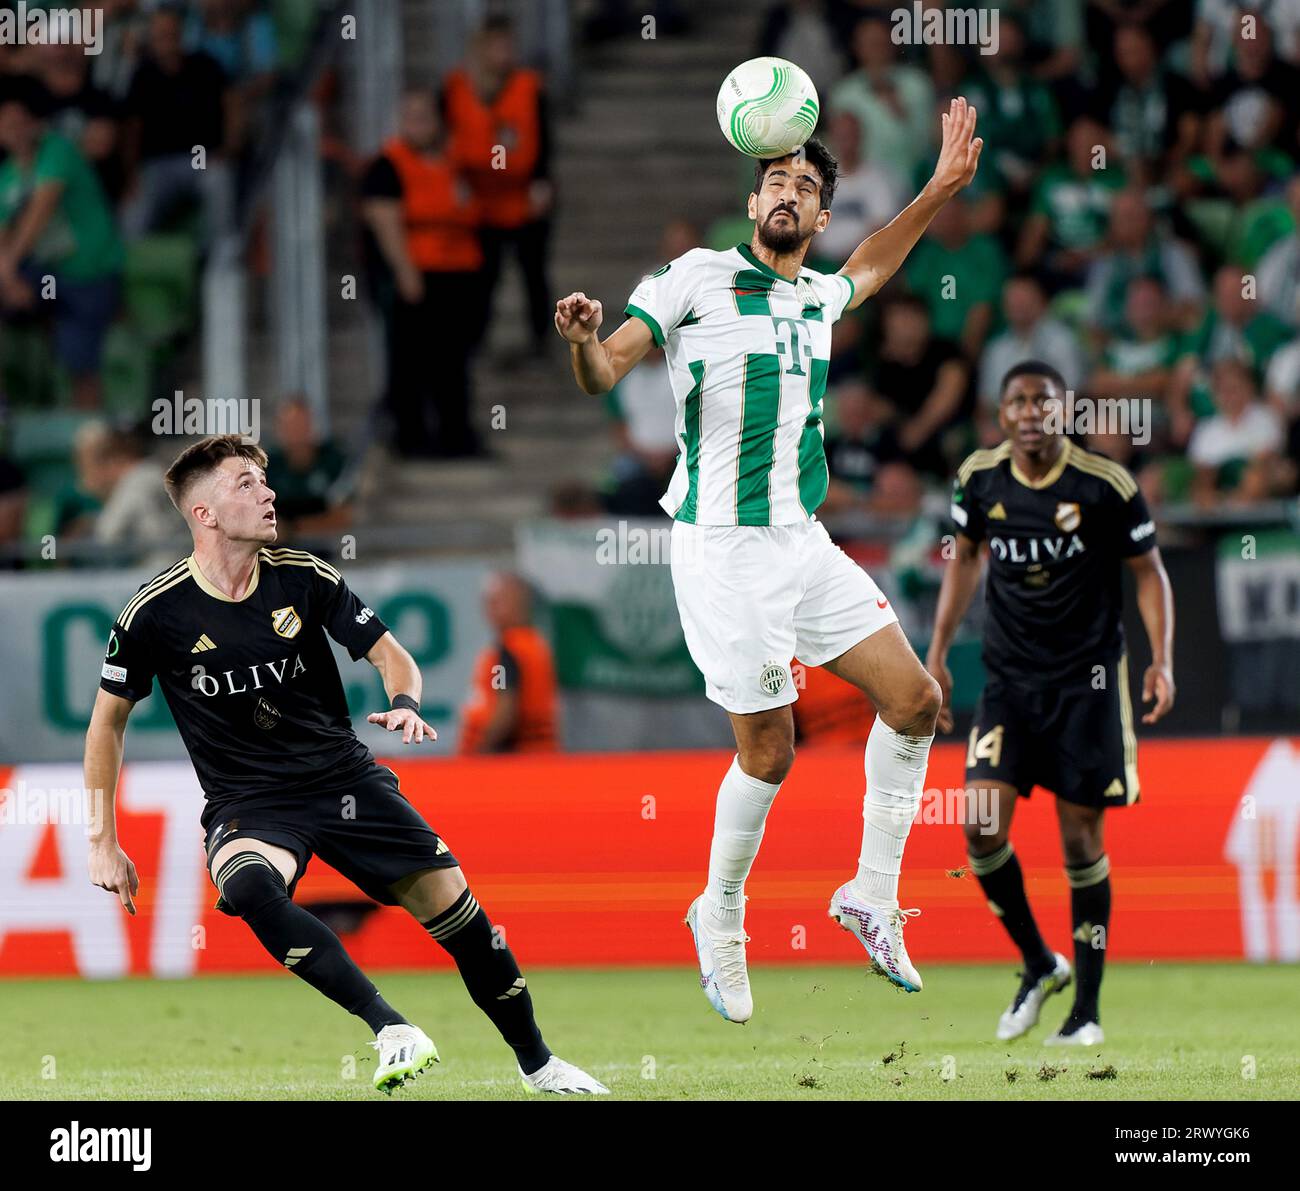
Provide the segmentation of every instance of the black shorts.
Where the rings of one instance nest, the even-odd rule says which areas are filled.
[[[395,773],[377,763],[337,788],[276,802],[261,799],[224,809],[206,832],[205,846],[209,867],[216,851],[232,839],[250,837],[289,849],[297,858],[297,871],[289,890],[290,897],[313,855],[318,856],[375,901],[385,905],[398,904],[388,886],[419,870],[458,867],[456,858],[400,791]],[[217,908],[229,914],[229,908],[218,898]]]
[[[965,781],[970,788],[993,780],[1014,786],[1021,797],[1028,797],[1036,784],[1069,802],[1092,807],[1121,807],[1139,800],[1134,723],[1126,655],[1118,661],[1109,665],[1095,686],[1089,679],[1052,687],[1037,687],[990,677],[977,706],[968,745]]]

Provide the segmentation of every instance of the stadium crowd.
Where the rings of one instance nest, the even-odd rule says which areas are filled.
[[[945,208],[885,292],[837,327],[828,404],[832,507],[891,508],[913,484],[941,486],[966,452],[997,439],[998,381],[1012,363],[1032,356],[1056,365],[1079,398],[1130,400],[1138,420],[1084,435],[1092,446],[1131,467],[1153,505],[1192,501],[1206,509],[1295,495],[1300,471],[1300,127],[1300,3],[1295,0],[1003,0],[995,54],[976,46],[894,44],[891,13],[899,6],[852,0],[783,0],[770,6],[757,52],[798,60],[812,74],[824,99],[821,132],[841,162],[831,226],[814,244],[814,267],[836,270],[861,238],[890,218],[923,184],[933,164],[940,111],[958,93],[975,105],[986,147],[974,186]],[[709,248],[737,243],[735,220],[708,230]]]

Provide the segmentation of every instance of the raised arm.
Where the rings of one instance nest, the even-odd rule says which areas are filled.
[[[125,727],[134,705],[131,700],[99,689],[86,735],[83,771],[88,807],[89,841],[88,870],[91,883],[118,895],[129,913],[135,914],[133,895],[139,892],[139,881],[134,865],[121,848],[117,839],[115,804],[123,752]]]
[[[602,343],[597,336],[603,317],[602,304],[579,291],[557,301],[555,324],[558,331],[570,346],[571,365],[578,384],[587,394],[596,395],[608,392],[643,358],[654,344],[653,334],[647,324],[639,318],[630,318]]]
[[[863,241],[851,255],[840,271],[852,280],[855,292],[847,307],[856,307],[881,288],[898,269],[941,207],[974,178],[983,143],[982,138],[974,137],[976,110],[968,105],[963,96],[951,101],[949,112],[942,117],[943,135],[941,150],[933,175],[916,199],[888,224]]]
[[[933,634],[927,656],[926,667],[942,688],[943,702],[937,726],[944,733],[951,732],[953,725],[951,702],[952,679],[946,663],[949,648],[978,588],[982,567],[979,544],[962,534],[956,534],[956,555],[945,568],[938,600]]]
[[[1153,708],[1141,718],[1143,723],[1154,724],[1174,706],[1173,649],[1174,615],[1172,588],[1157,548],[1126,560],[1136,579],[1138,608],[1150,643],[1152,661],[1143,674],[1142,699],[1144,703],[1155,701]]]

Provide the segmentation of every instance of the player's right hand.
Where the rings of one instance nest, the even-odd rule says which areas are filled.
[[[953,681],[951,674],[945,662],[936,658],[927,658],[926,668],[939,684],[942,692],[942,704],[936,723],[937,731],[946,734],[953,730],[954,722],[951,706],[951,697]]]
[[[575,292],[557,301],[555,319],[556,328],[563,338],[570,343],[580,344],[592,340],[601,325],[603,314],[602,304],[580,292]]]
[[[119,845],[114,843],[91,844],[88,860],[88,867],[91,883],[118,895],[124,907],[133,916],[136,912],[133,897],[139,890],[139,881],[135,866]]]

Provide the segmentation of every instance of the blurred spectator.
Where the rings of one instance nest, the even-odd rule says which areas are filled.
[[[1300,3],[1295,0],[1196,0],[1196,19],[1191,46],[1191,75],[1198,86],[1204,88],[1228,70],[1235,50],[1240,51],[1243,15],[1255,15],[1254,29],[1269,28],[1281,58],[1292,63],[1300,62]]]
[[[1251,36],[1246,36],[1244,26],[1238,25],[1234,38],[1233,65],[1217,79],[1211,91],[1206,132],[1206,149],[1212,156],[1220,153],[1228,140],[1248,149],[1276,146],[1293,153],[1296,147],[1294,121],[1287,118],[1300,88],[1300,71],[1273,55],[1273,38],[1267,21],[1262,19],[1256,23]]]
[[[26,479],[21,468],[6,455],[0,454],[0,569],[18,569],[22,564],[18,549],[21,544],[27,511],[28,491]]]
[[[296,536],[327,533],[350,525],[352,514],[351,495],[345,486],[346,458],[333,440],[318,435],[311,407],[303,395],[295,394],[281,401],[276,408],[273,443],[267,445],[267,482],[276,492],[275,507],[282,541]]]
[[[94,86],[118,103],[125,99],[146,43],[149,19],[138,0],[100,0],[98,7],[103,13],[103,51],[91,59],[91,79]]]
[[[758,55],[779,57],[797,63],[810,77],[819,95],[826,96],[845,69],[844,59],[827,18],[825,0],[778,0],[768,8],[759,39]]]
[[[361,182],[362,217],[368,234],[367,250],[377,301],[385,322],[387,349],[387,405],[395,423],[394,449],[407,457],[464,456],[481,452],[469,416],[471,400],[469,362],[481,307],[476,299],[483,257],[476,232],[479,211],[447,148],[433,93],[416,87],[405,92],[401,104],[398,135],[388,140]],[[430,367],[430,341],[437,336],[437,368]]]
[[[512,24],[504,17],[490,18],[475,37],[466,64],[450,73],[445,83],[443,100],[455,157],[463,167],[481,206],[483,312],[482,335],[490,324],[494,294],[506,249],[513,251],[522,272],[527,301],[533,354],[542,358],[552,350],[554,303],[546,270],[554,194],[550,176],[551,137],[549,116],[541,74],[518,63]]]
[[[1270,158],[1280,158],[1274,151],[1248,150],[1231,143],[1213,163],[1215,187],[1222,197],[1197,204],[1201,211],[1215,210],[1211,225],[1203,228],[1203,238],[1212,256],[1253,271],[1260,259],[1274,243],[1286,236],[1293,228],[1292,217],[1284,199],[1273,191],[1273,177],[1263,168]],[[1288,161],[1284,171],[1289,175],[1292,167]],[[1281,160],[1274,160],[1274,169],[1281,167]]]
[[[1261,309],[1259,301],[1245,295],[1246,284],[1241,269],[1225,264],[1214,275],[1212,305],[1197,328],[1187,338],[1183,350],[1208,369],[1223,359],[1239,359],[1261,374],[1270,356],[1289,337],[1285,325],[1271,313]]]
[[[835,205],[828,227],[813,239],[810,251],[816,258],[830,262],[838,270],[863,240],[894,218],[912,198],[904,192],[901,181],[893,171],[878,164],[867,163],[861,156],[862,137],[859,122],[851,112],[844,111],[832,116],[827,134],[829,145],[838,160],[839,171],[835,194]]]
[[[1201,311],[1206,295],[1196,259],[1187,247],[1157,227],[1142,191],[1132,188],[1114,194],[1105,244],[1090,264],[1087,275],[1085,319],[1099,341],[1120,331],[1124,324],[1124,306],[1129,284],[1139,276],[1159,279],[1177,325],[1187,328]]]
[[[895,432],[900,454],[918,470],[940,480],[947,479],[955,456],[959,455],[965,445],[947,443],[966,401],[970,380],[969,369],[956,343],[932,335],[928,306],[918,297],[904,295],[888,301],[882,315],[883,335],[877,355],[867,369],[866,379],[873,394],[891,405],[896,427]]]
[[[828,494],[823,506],[828,514],[854,507],[866,507],[881,470],[900,457],[894,426],[894,410],[891,404],[875,394],[861,381],[850,381],[837,386],[829,403],[834,417],[834,426],[826,431],[824,445],[829,475]]]
[[[942,207],[933,219],[925,235],[908,256],[903,271],[909,289],[923,300],[929,309],[935,335],[958,342],[969,359],[977,360],[993,323],[1008,264],[1000,244],[992,235],[972,233],[966,201],[959,194]]]
[[[1271,406],[1285,419],[1293,421],[1300,417],[1300,336],[1279,349],[1271,358],[1266,375],[1266,396]]]
[[[91,538],[100,545],[117,547],[121,560],[162,566],[175,560],[175,546],[184,536],[184,524],[164,492],[162,466],[147,456],[141,436],[94,421],[82,427],[76,436],[74,450],[80,488],[103,503],[91,530]]]
[[[1255,381],[1249,366],[1228,357],[1215,364],[1212,375],[1217,412],[1197,424],[1188,446],[1188,459],[1196,466],[1192,497],[1205,508],[1223,501],[1240,505],[1268,497],[1278,459],[1285,445],[1283,425],[1276,411],[1256,400]]]
[[[462,754],[550,752],[556,750],[557,732],[556,714],[557,682],[550,648],[542,634],[531,623],[531,592],[526,582],[516,574],[501,572],[489,577],[484,594],[483,613],[495,639],[477,657],[471,681],[471,694],[464,707],[459,749]]]
[[[1057,369],[1071,388],[1078,388],[1083,380],[1083,359],[1075,334],[1065,323],[1049,314],[1045,295],[1038,279],[1032,273],[1018,273],[1007,281],[1002,290],[1002,308],[1007,328],[991,339],[982,354],[980,361],[977,415],[981,440],[994,436],[999,442],[1002,434],[996,425],[1002,379],[1010,368],[1026,359],[1046,361]]]
[[[829,112],[849,111],[857,117],[862,131],[862,158],[868,163],[897,171],[901,177],[909,178],[922,161],[932,167],[932,144],[935,133],[932,115],[934,104],[932,83],[924,72],[899,61],[899,50],[891,41],[889,21],[879,13],[862,18],[853,28],[852,47],[855,69],[831,90]]]
[[[115,198],[121,193],[123,183],[119,150],[120,116],[118,104],[91,81],[91,59],[79,45],[65,44],[38,47],[36,51],[39,77],[47,93],[46,109],[48,126],[74,143],[94,167],[107,194]]]
[[[252,102],[264,97],[273,85],[277,63],[277,41],[274,23],[269,12],[259,10],[253,0],[199,0],[197,7],[191,7],[184,32],[184,45],[188,52],[205,54],[217,62],[229,82],[238,88],[242,100]]]
[[[1107,132],[1093,117],[1079,116],[1070,125],[1066,134],[1066,161],[1045,166],[1035,185],[1028,215],[1022,227],[1017,248],[1016,265],[1038,271],[1050,292],[1080,287],[1084,282],[1091,254],[1102,242],[1115,194],[1126,186],[1127,178],[1121,166],[1110,162],[1106,149]]]
[[[630,372],[610,390],[606,397],[608,409],[615,422],[615,440],[620,452],[613,465],[613,489],[606,498],[606,507],[610,512],[627,516],[654,516],[662,512],[658,501],[666,489],[676,463],[679,447],[675,432],[676,406],[664,350],[653,346],[639,366]]]
[[[1086,64],[1083,54],[1084,42],[1084,0],[1052,0],[1048,4],[1038,0],[1002,0],[1002,6],[1009,15],[1015,14],[1023,24],[1036,76],[1052,85],[1062,96],[1073,97],[1077,92],[1076,87],[1069,85],[1077,81]]]
[[[80,409],[97,408],[100,396],[100,367],[104,337],[120,303],[123,251],[106,197],[93,169],[71,141],[45,127],[37,112],[39,100],[31,88],[11,88],[0,101],[0,146],[9,153],[0,166],[0,299],[7,316],[50,309],[54,324],[54,353],[71,375],[74,401]]]
[[[1047,85],[1031,76],[1024,63],[1025,35],[1019,20],[1010,12],[1001,13],[997,54],[977,57],[981,70],[963,84],[963,91],[978,113],[979,129],[985,143],[980,168],[996,170],[1004,187],[1022,193],[1029,188],[1041,162],[1049,157],[1062,131],[1057,105]]]
[[[1125,295],[1123,324],[1108,340],[1096,368],[1088,380],[1089,394],[1096,398],[1147,397],[1163,404],[1179,353],[1179,338],[1171,329],[1172,322],[1162,282],[1153,277],[1137,276],[1130,281]]]
[[[1294,229],[1289,234],[1274,242],[1258,263],[1257,279],[1258,285],[1257,294],[1260,304],[1273,315],[1293,328],[1300,328],[1300,174],[1293,176],[1287,187],[1286,195]]]
[[[1113,33],[1114,64],[1119,76],[1102,100],[1101,108],[1114,135],[1117,149],[1130,169],[1151,180],[1163,176],[1167,165],[1182,162],[1195,147],[1199,126],[1197,97],[1191,84],[1162,65],[1155,40],[1148,29],[1136,23],[1120,25]]]
[[[122,213],[122,229],[130,239],[152,232],[187,204],[202,204],[206,237],[210,241],[227,229],[233,216],[233,181],[228,159],[233,128],[229,106],[232,100],[222,68],[208,54],[183,50],[181,12],[164,6],[150,15],[146,50],[133,78],[125,103],[128,116],[125,135],[126,203]],[[196,168],[194,146],[205,148],[204,168]]]

